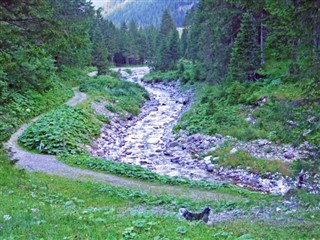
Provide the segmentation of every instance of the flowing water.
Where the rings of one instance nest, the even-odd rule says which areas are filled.
[[[112,120],[111,124],[103,126],[103,132],[100,137],[94,142],[93,146],[90,150],[91,155],[129,164],[138,165],[163,175],[186,177],[195,180],[224,181],[232,182],[238,185],[265,192],[282,193],[288,190],[289,186],[285,183],[283,178],[279,179],[263,179],[259,176],[239,169],[233,170],[215,169],[211,167],[208,170],[208,163],[210,167],[210,161],[199,160],[194,157],[194,152],[176,141],[172,128],[187,107],[184,101],[178,99],[188,99],[188,92],[183,94],[179,91],[178,83],[165,84],[161,83],[153,84],[147,84],[141,81],[141,78],[148,73],[149,69],[145,68],[134,68],[132,74],[125,76],[127,80],[139,83],[145,87],[149,93],[151,100],[146,103],[142,109],[142,113],[134,118],[127,121],[116,120]],[[211,151],[210,146],[222,144],[223,139],[198,136],[193,138],[192,144],[203,143],[198,147]],[[185,142],[189,141],[190,137],[186,136]]]

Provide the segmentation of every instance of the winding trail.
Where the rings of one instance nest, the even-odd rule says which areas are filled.
[[[31,153],[21,148],[18,144],[18,138],[28,126],[41,117],[39,116],[30,121],[30,122],[21,126],[11,137],[5,145],[5,149],[9,152],[10,158],[13,162],[16,162],[16,166],[31,172],[38,172],[81,181],[87,181],[107,184],[118,187],[121,187],[139,190],[155,195],[168,194],[179,197],[190,198],[194,200],[227,200],[231,199],[236,200],[240,200],[243,198],[229,194],[198,190],[175,186],[162,185],[119,177],[110,174],[98,173],[93,171],[80,169],[72,167],[58,161],[55,156]],[[86,94],[80,92],[76,89],[73,89],[75,96],[65,103],[70,106],[75,106],[83,101],[87,98]]]

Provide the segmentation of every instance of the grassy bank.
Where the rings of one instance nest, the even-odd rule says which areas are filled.
[[[275,219],[235,219],[224,222],[218,222],[210,227],[200,223],[189,223],[176,215],[179,207],[186,206],[192,209],[200,209],[207,204],[214,208],[214,212],[221,212],[244,209],[249,209],[259,203],[253,201],[227,202],[222,200],[209,202],[196,202],[186,199],[175,198],[168,196],[152,196],[139,191],[129,190],[88,182],[81,182],[40,174],[28,174],[21,170],[17,170],[7,163],[5,155],[1,154],[0,159],[0,173],[1,178],[0,189],[0,199],[1,203],[0,214],[0,239],[39,239],[43,238],[58,239],[193,239],[236,239],[243,237],[254,239],[260,238],[267,239],[317,239],[320,235],[316,219],[320,215],[316,212],[299,214],[296,218],[303,216],[303,220],[290,222],[283,221],[279,224]]]

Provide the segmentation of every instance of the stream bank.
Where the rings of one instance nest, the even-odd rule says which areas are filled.
[[[102,104],[96,103],[92,105],[96,112],[112,119],[110,123],[103,126],[101,135],[88,150],[92,156],[129,164],[138,165],[162,175],[166,175],[174,177],[186,177],[193,180],[201,180],[231,182],[239,186],[266,193],[284,194],[291,188],[295,187],[296,180],[277,174],[267,174],[263,176],[240,168],[234,169],[221,167],[217,168],[211,161],[210,157],[200,160],[200,156],[208,152],[213,151],[228,141],[236,142],[234,151],[241,149],[251,149],[250,153],[259,157],[263,156],[267,159],[275,159],[281,161],[293,161],[307,154],[305,150],[288,145],[276,146],[265,140],[258,140],[247,143],[236,141],[234,138],[217,134],[213,137],[197,134],[189,136],[186,131],[180,131],[178,135],[172,134],[172,129],[183,113],[190,107],[193,94],[191,90],[184,92],[180,91],[180,87],[178,81],[159,83],[146,83],[142,81],[143,76],[150,71],[146,66],[138,68],[131,68],[132,74],[128,74],[123,68],[118,70],[127,81],[137,82],[145,87],[150,95],[150,100],[144,104],[139,115],[134,117],[129,115],[122,117],[107,110]],[[312,192],[314,186],[308,186]]]

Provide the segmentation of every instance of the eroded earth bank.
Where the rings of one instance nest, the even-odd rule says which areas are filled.
[[[212,163],[212,157],[208,156],[203,158],[207,152],[213,151],[226,142],[234,142],[234,150],[241,149],[245,150],[257,157],[289,162],[304,156],[307,152],[305,145],[295,149],[291,145],[276,146],[265,140],[257,140],[246,143],[237,141],[231,137],[225,137],[219,134],[213,137],[198,134],[188,135],[186,131],[181,131],[177,134],[172,134],[172,129],[184,111],[188,109],[192,103],[192,90],[180,91],[179,82],[153,83],[146,83],[142,81],[144,75],[150,71],[146,66],[139,68],[132,68],[132,74],[128,74],[124,69],[118,69],[126,80],[136,82],[144,86],[150,94],[150,101],[145,103],[140,114],[134,117],[130,115],[120,116],[109,111],[104,107],[104,103],[93,103],[93,107],[97,113],[103,114],[111,119],[111,123],[103,126],[102,133],[89,149],[91,155],[97,157],[130,164],[138,165],[163,175],[186,177],[195,180],[223,181],[232,182],[239,186],[268,193],[284,193],[294,186],[296,180],[276,174],[268,174],[262,175],[241,169],[232,169],[217,166]],[[315,186],[308,186],[312,191]]]

